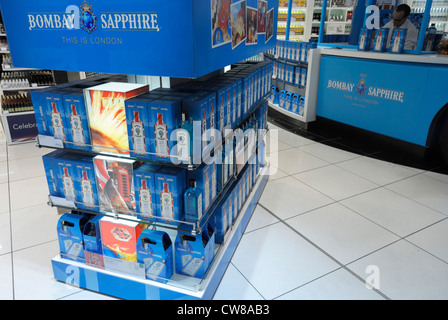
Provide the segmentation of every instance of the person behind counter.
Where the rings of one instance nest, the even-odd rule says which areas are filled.
[[[395,10],[391,20],[383,26],[389,29],[387,44],[387,48],[389,48],[394,28],[400,28],[407,29],[406,39],[405,41],[404,50],[414,50],[416,46],[418,38],[418,29],[410,22],[408,18],[410,14],[411,8],[406,4],[400,4]]]

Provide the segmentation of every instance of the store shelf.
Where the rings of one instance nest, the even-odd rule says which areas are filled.
[[[123,154],[113,153],[113,156],[119,158],[129,159],[162,165],[180,167],[189,170],[193,170],[209,160],[212,150],[216,148],[216,144],[210,143],[203,152],[208,157],[202,158],[201,163],[194,164],[190,164],[182,163],[176,164],[169,162],[163,162],[155,161],[139,158],[133,158],[128,155]],[[39,135],[38,140],[38,147],[43,147],[57,149],[64,149],[64,145],[69,144],[73,144],[72,142],[64,141],[55,138],[50,136]],[[252,108],[248,111],[247,116],[240,120],[237,125],[233,129],[235,130],[241,128],[243,124],[247,121],[256,110],[266,104],[269,93],[263,97],[260,98],[258,102],[254,104]],[[104,155],[104,152],[98,152],[94,150],[86,151],[65,148],[65,150],[76,153],[87,154],[100,155]],[[222,138],[222,144],[230,137],[226,136]],[[83,146],[95,147],[97,146],[84,144]],[[119,149],[110,148],[112,152]],[[156,155],[151,153],[144,153],[147,155]],[[119,150],[129,152],[131,150]],[[101,147],[102,149],[107,148],[105,147]]]
[[[24,91],[33,90],[44,89],[49,87],[51,86],[40,86],[36,87],[30,87],[14,88],[0,88],[3,91]]]
[[[215,257],[204,278],[198,279],[184,276],[174,273],[172,278],[166,284],[150,280],[142,279],[128,275],[95,268],[82,263],[65,259],[58,255],[51,260],[55,279],[73,286],[125,299],[136,300],[173,300],[177,299],[200,300],[208,300],[212,298],[222,278],[254,211],[269,178],[269,166],[265,165],[261,170],[256,183],[241,209],[239,216],[229,231],[224,241],[216,250]],[[75,275],[72,270],[76,270]]]
[[[22,68],[8,67],[5,65],[2,66],[4,72],[5,71],[31,71],[40,70],[42,69],[28,68]]]
[[[277,104],[274,104],[270,102],[268,103],[269,107],[281,113],[286,115],[291,118],[302,121],[304,121],[304,117],[290,111],[286,110],[282,108]]]

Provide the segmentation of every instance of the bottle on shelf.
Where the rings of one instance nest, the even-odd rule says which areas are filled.
[[[188,116],[186,113],[182,113],[182,121],[178,128],[176,132],[177,144],[177,153],[179,161],[185,161],[189,162],[191,158],[191,152],[193,144],[193,127],[192,123],[188,120]]]
[[[202,215],[202,192],[197,188],[196,184],[196,180],[192,179],[189,182],[189,188],[185,191],[184,195],[185,221],[196,221],[201,219]]]
[[[7,95],[2,97],[2,107],[3,111],[10,113],[33,111],[33,107],[32,102],[30,98],[27,94],[18,94],[16,95]]]

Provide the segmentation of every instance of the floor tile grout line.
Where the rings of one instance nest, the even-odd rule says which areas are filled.
[[[250,285],[263,299],[263,300],[267,300],[257,289],[244,275],[237,267],[232,261],[233,260],[230,260],[230,264],[232,264],[232,265],[237,271]]]
[[[365,280],[355,273],[346,267],[347,265],[352,263],[379,250],[380,250],[398,241],[402,240],[401,238],[389,244],[371,252],[357,259],[346,264],[341,263],[341,262],[331,255],[308,238],[295,229],[290,225],[276,215],[266,207],[259,203],[260,206],[276,218],[287,227],[317,249],[322,253],[332,260],[337,264],[344,269],[349,272],[362,282],[365,283]],[[388,296],[380,291],[374,288],[378,293],[387,299],[390,300]]]
[[[335,201],[335,202],[339,202],[355,197],[359,196],[363,194],[383,188],[387,190],[403,197],[427,208],[435,211],[442,214],[447,215],[447,213],[442,212],[414,199],[410,198],[391,189],[387,188],[387,186],[406,180],[419,175],[421,175],[424,173],[417,173],[414,175],[404,178],[398,180],[384,185],[379,185],[374,183],[377,187],[355,194],[341,199],[335,199],[310,185],[294,176],[302,173],[302,172],[295,174],[290,174],[288,177],[291,177],[325,196]],[[313,169],[303,172],[308,172],[312,170],[316,170],[324,167]],[[275,179],[272,181],[276,181],[287,177],[282,177],[282,178]],[[340,168],[344,171],[346,169]],[[365,178],[362,179],[366,180]]]
[[[387,187],[389,185],[385,185],[384,188],[389,191],[394,193],[407,199],[412,201],[434,211],[444,215],[447,216],[448,216],[448,213],[442,212],[437,209],[431,207],[424,203],[418,201],[414,199],[407,196]]]

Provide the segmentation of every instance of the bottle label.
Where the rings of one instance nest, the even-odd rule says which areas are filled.
[[[169,158],[168,134],[166,125],[162,124],[162,125],[157,124],[155,125],[156,145],[156,155],[159,157],[165,158]]]
[[[172,195],[170,193],[162,192],[161,195],[161,215],[162,219],[169,220],[174,220],[173,201]]]
[[[83,199],[83,202],[85,206],[93,207],[94,205],[93,192],[91,182],[88,180],[83,179],[82,181],[81,179],[81,187]]]
[[[134,153],[139,154],[143,154],[146,152],[146,148],[145,141],[143,124],[140,122],[133,122],[132,125],[132,129],[133,145]]]
[[[51,114],[52,126],[53,124],[54,137],[57,138],[64,140],[65,140],[65,137],[64,132],[62,119],[60,113],[53,113]]]
[[[151,217],[153,216],[152,205],[151,193],[149,190],[145,189],[141,189],[140,192],[140,212],[142,216],[147,217]]]
[[[190,161],[190,139],[188,131],[184,129],[179,129],[176,131],[177,139],[177,146],[178,160],[181,161]]]
[[[75,201],[76,197],[75,196],[75,192],[73,182],[71,177],[63,177],[63,184],[65,196],[67,200],[76,202]]]
[[[73,142],[77,145],[84,145],[85,143],[84,135],[82,125],[81,117],[78,115],[71,115],[70,117],[70,121],[71,125]]]

